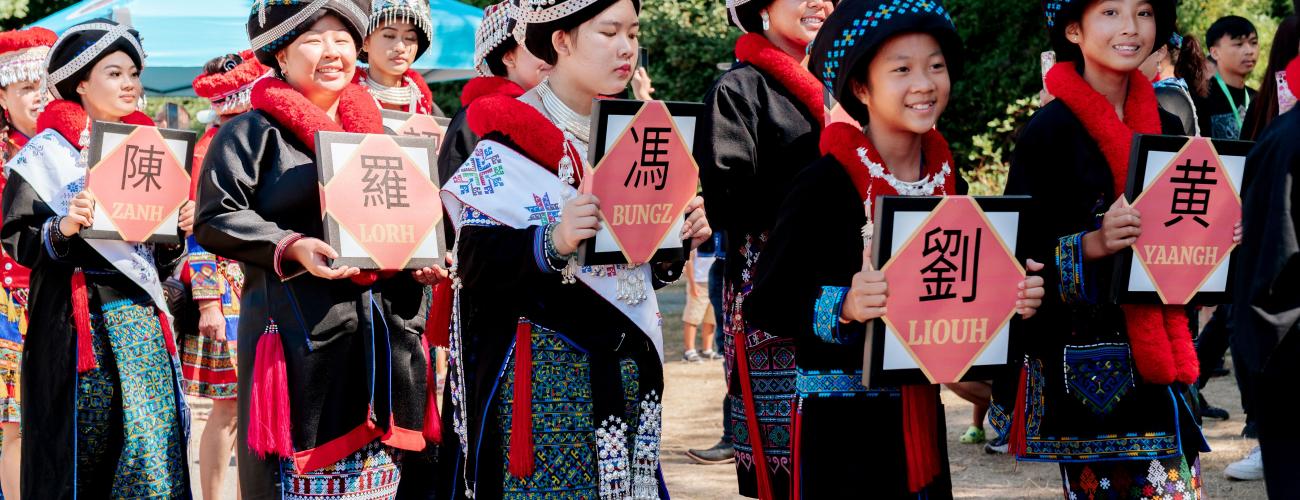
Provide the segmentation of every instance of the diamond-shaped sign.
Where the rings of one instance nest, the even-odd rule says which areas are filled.
[[[889,286],[884,322],[932,383],[958,382],[1013,315],[1019,283],[1024,280],[1025,272],[977,203],[970,197],[948,197],[943,199],[882,268]]]
[[[106,214],[125,242],[146,242],[188,198],[190,179],[189,173],[171,150],[157,128],[142,126],[136,128],[118,145],[89,170],[86,188],[93,193],[102,212]]]
[[[439,147],[446,130],[446,127],[438,122],[432,115],[414,114],[399,127],[395,131],[400,135],[420,137],[431,137],[438,141]]]
[[[591,186],[591,191],[600,201],[600,215],[629,263],[637,264],[648,262],[678,220],[682,218],[687,205],[696,194],[699,170],[682,135],[664,103],[660,101],[647,101],[612,145],[586,182]]]
[[[1163,303],[1175,305],[1189,303],[1210,276],[1228,256],[1235,245],[1232,241],[1234,226],[1241,218],[1241,201],[1212,142],[1208,138],[1191,138],[1132,204],[1143,217],[1142,233],[1132,247],[1138,261],[1151,280]]]
[[[350,157],[336,170],[323,189],[327,217],[332,217],[347,234],[353,238],[382,270],[402,270],[442,217],[443,210],[437,187],[408,154],[390,136],[374,134],[364,138]]]

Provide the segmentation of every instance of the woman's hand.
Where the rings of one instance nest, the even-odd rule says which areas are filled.
[[[570,255],[576,252],[579,244],[586,239],[594,237],[601,227],[598,215],[598,205],[599,201],[594,195],[584,194],[567,201],[561,211],[561,219],[553,233],[555,249],[560,255]]]
[[[181,207],[179,211],[178,227],[187,236],[193,233],[193,229],[195,210],[195,205],[193,201],[186,201]]]
[[[294,242],[286,249],[284,257],[299,263],[309,273],[320,278],[332,280],[350,278],[360,273],[360,268],[344,266],[337,268],[330,268],[329,261],[338,258],[337,252],[323,241],[315,238],[305,237]]]
[[[1243,226],[1243,222],[1239,220],[1234,225],[1234,229],[1233,236],[1232,240],[1234,244],[1240,244],[1243,238],[1244,232]]]
[[[652,85],[652,81],[644,67],[638,67],[634,73],[631,81],[632,89],[632,93],[635,99],[645,101],[653,100],[652,95],[655,91]]]
[[[211,339],[218,342],[223,342],[227,341],[226,332],[226,324],[225,317],[223,313],[220,300],[202,300],[197,302],[200,315],[198,325],[200,335]]]
[[[71,201],[69,205],[68,214],[60,219],[59,230],[64,237],[71,237],[79,232],[82,228],[92,226],[94,222],[94,215],[95,199],[88,191],[80,191]]]
[[[683,226],[680,238],[681,240],[691,239],[691,250],[695,249],[712,237],[713,233],[706,216],[704,206],[704,201],[702,197],[697,196],[688,203],[686,212],[687,218]]]
[[[433,286],[439,283],[442,279],[446,279],[449,275],[448,271],[441,266],[435,266],[414,270],[412,273],[413,278],[418,282],[427,286]]]
[[[1141,214],[1129,204],[1122,195],[1110,207],[1103,217],[1102,227],[1098,230],[1087,233],[1084,237],[1085,256],[1090,260],[1095,260],[1113,255],[1132,246],[1141,234]]]
[[[1044,286],[1044,279],[1037,275],[1028,275],[1018,286],[1016,310],[1024,320],[1033,316],[1041,305],[1045,293]],[[1028,258],[1026,262],[1026,270],[1032,273],[1036,273],[1044,269],[1045,265]]]
[[[883,316],[886,312],[886,304],[888,293],[888,288],[883,271],[875,271],[872,261],[871,246],[863,249],[863,263],[860,271],[853,276],[850,289],[844,297],[840,316],[842,322],[858,322],[863,323]]]

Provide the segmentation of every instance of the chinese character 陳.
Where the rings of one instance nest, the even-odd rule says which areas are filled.
[[[922,280],[926,287],[926,293],[919,301],[930,301],[956,298],[958,294],[953,291],[953,286],[958,282],[969,285],[969,294],[961,298],[964,303],[976,300],[978,277],[979,257],[982,229],[976,229],[972,248],[971,236],[963,235],[961,230],[947,230],[937,227],[924,234],[923,257],[934,256],[932,261],[920,271],[923,275]]]
[[[149,192],[152,188],[162,188],[157,179],[162,173],[163,157],[163,152],[151,144],[147,149],[131,144],[126,144],[121,189],[126,190],[128,180],[139,178],[130,186],[137,189],[143,184],[145,192]]]
[[[362,191],[365,197],[363,207],[382,206],[386,208],[402,208],[409,207],[406,191],[406,180],[402,173],[402,165],[400,157],[361,155],[362,166],[366,171],[362,178],[366,184]]]
[[[1174,167],[1182,175],[1174,178],[1169,182],[1176,184],[1185,184],[1186,187],[1180,186],[1176,187],[1173,194],[1171,213],[1176,216],[1163,224],[1168,227],[1178,223],[1183,220],[1183,215],[1191,215],[1194,221],[1207,229],[1210,224],[1200,216],[1208,214],[1208,203],[1211,191],[1201,185],[1217,185],[1217,179],[1206,178],[1208,174],[1214,173],[1217,169],[1206,161],[1202,161],[1199,166],[1194,165],[1189,158],[1186,163]]]
[[[638,137],[635,127],[631,129],[632,137],[634,142],[640,142],[642,146],[640,162],[634,162],[625,180],[625,187],[653,186],[657,190],[661,190],[666,186],[668,163],[665,157],[669,152],[664,148],[670,140],[666,135],[670,133],[671,129],[667,127],[646,127],[644,131],[644,140]]]

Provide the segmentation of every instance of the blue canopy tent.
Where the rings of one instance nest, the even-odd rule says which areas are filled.
[[[174,96],[194,96],[191,83],[208,60],[222,54],[239,52],[250,47],[245,25],[252,8],[252,0],[84,0],[34,23],[58,33],[76,24],[95,18],[109,18],[131,25],[141,33],[147,57],[143,83],[149,95]],[[432,43],[428,51],[412,65],[430,81],[456,80],[472,76],[474,33],[482,18],[482,10],[453,0],[430,0],[434,30]]]

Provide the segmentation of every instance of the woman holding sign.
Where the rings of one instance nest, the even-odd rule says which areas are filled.
[[[776,207],[786,196],[795,174],[819,157],[818,140],[826,119],[822,86],[802,63],[808,46],[837,2],[826,0],[726,0],[730,22],[746,32],[735,43],[736,64],[719,78],[705,98],[706,112],[697,128],[695,156],[700,167],[703,191],[717,226],[724,232],[727,243],[723,306],[724,351],[729,393],[724,403],[725,419],[746,424],[726,427],[738,429],[734,446],[740,494],[762,498],[787,498],[790,491],[789,461],[792,415],[794,352],[792,341],[749,326],[739,308],[752,284],[753,270],[777,217]],[[716,458],[726,458],[732,443],[718,443]]]
[[[358,60],[369,64],[367,68],[358,68],[355,79],[373,95],[382,108],[410,113],[442,116],[422,75],[410,67],[428,48],[432,41],[432,22],[428,0],[375,0],[372,5],[368,35],[362,43]]]
[[[8,165],[12,173],[4,191],[3,243],[7,252],[33,271],[29,304],[31,316],[42,320],[30,323],[24,356],[23,489],[47,497],[71,498],[80,494],[173,497],[188,495],[190,490],[186,458],[187,409],[180,388],[176,349],[158,276],[168,274],[183,251],[180,246],[83,239],[78,231],[93,224],[96,214],[94,197],[84,190],[90,120],[150,126],[154,123],[137,110],[143,55],[138,34],[126,26],[100,18],[67,29],[50,51],[47,84],[55,99],[38,119],[38,132]],[[193,218],[191,208],[180,211],[180,229],[188,230]]]
[[[654,264],[581,267],[576,264],[577,248],[600,230],[597,198],[578,191],[584,181],[594,98],[623,91],[631,77],[638,52],[638,0],[529,0],[519,9],[517,22],[526,25],[526,48],[555,68],[547,79],[518,99],[502,95],[479,97],[468,110],[468,123],[482,139],[467,162],[447,183],[441,193],[458,231],[455,279],[460,287],[451,341],[452,363],[450,385],[461,455],[453,494],[478,498],[517,498],[552,495],[568,498],[658,498],[664,490],[659,471],[662,377],[662,335],[655,289],[680,277],[682,265]],[[711,235],[700,198],[693,199],[680,236],[697,245]],[[491,187],[485,190],[479,180],[485,166]]]
[[[1134,134],[1183,134],[1179,119],[1160,110],[1150,81],[1138,70],[1145,59],[1171,36],[1176,8],[1171,0],[1054,0],[1044,3],[1051,40],[1059,61],[1046,76],[1047,90],[1057,98],[1035,114],[1019,138],[1005,194],[1032,195],[1031,209],[1024,211],[1027,230],[1020,245],[1023,254],[1052,264],[1046,275],[1048,293],[1039,314],[1025,325],[1026,364],[1020,375],[1010,449],[1022,460],[1060,462],[1066,497],[1102,495],[1144,496],[1153,491],[1178,491],[1193,499],[1200,491],[1198,455],[1205,445],[1184,392],[1197,378],[1198,364],[1182,306],[1110,305],[1107,297],[1117,253],[1133,245],[1145,222],[1124,196]]]
[[[238,334],[238,454],[241,494],[256,498],[274,496],[324,498],[385,498],[401,488],[418,490],[427,477],[418,471],[407,481],[408,459],[440,439],[441,430],[426,379],[432,370],[422,337],[426,307],[422,287],[436,282],[436,271],[376,273],[328,263],[339,255],[325,242],[316,152],[317,133],[324,131],[383,134],[381,115],[373,97],[353,82],[359,42],[368,29],[368,2],[348,0],[273,2],[256,2],[246,23],[256,58],[275,73],[256,82],[251,92],[252,110],[225,123],[213,139],[204,163],[196,239],[206,250],[246,265]]]
[[[961,73],[961,42],[946,10],[934,2],[892,1],[844,2],[827,19],[810,52],[809,70],[825,76],[825,86],[862,129],[844,122],[828,125],[821,135],[822,157],[797,175],[758,264],[754,289],[746,299],[743,312],[753,326],[792,337],[796,347],[796,413],[793,434],[793,489],[795,498],[839,498],[869,489],[886,498],[951,498],[942,410],[936,385],[917,385],[868,389],[861,384],[866,323],[882,316],[889,287],[882,272],[873,269],[870,252],[873,208],[879,196],[939,196],[962,194],[966,187],[957,176],[946,141],[934,127],[948,102],[953,78]],[[1042,294],[1042,278],[1031,277],[1003,294],[1019,293],[1018,313],[1032,315]]]

